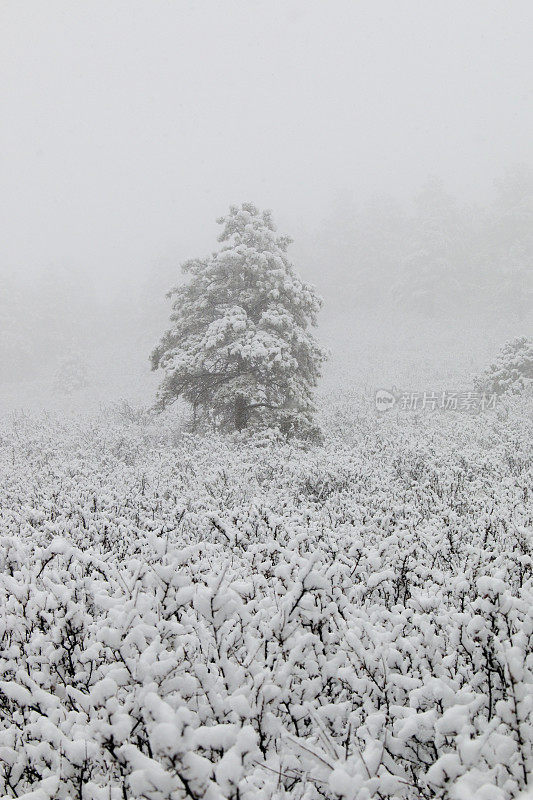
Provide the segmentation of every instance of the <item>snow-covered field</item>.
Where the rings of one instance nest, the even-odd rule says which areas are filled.
[[[197,438],[181,432],[171,415],[154,420],[136,413],[48,416],[5,415],[0,424],[0,797],[175,800],[179,798],[249,800],[277,798],[509,800],[523,791],[532,768],[533,598],[531,540],[533,513],[532,400],[513,400],[482,414],[395,411],[380,417],[357,395],[327,403],[322,413],[325,442],[308,450],[264,436],[247,441],[234,437]]]

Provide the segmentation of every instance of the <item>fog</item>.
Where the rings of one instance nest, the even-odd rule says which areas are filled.
[[[52,405],[58,402],[57,375],[71,363],[84,365],[85,386],[67,401],[88,404],[123,398],[150,403],[156,381],[149,368],[148,355],[169,322],[165,292],[180,279],[180,263],[216,248],[217,220],[231,204],[249,201],[272,210],[279,230],[294,237],[290,255],[300,276],[316,284],[325,301],[318,334],[332,352],[325,380],[333,383],[407,381],[424,363],[435,381],[477,369],[510,336],[532,332],[533,124],[533,6],[528,2],[293,2],[54,2],[3,2],[0,7],[2,236],[0,243],[0,370],[3,406]]]

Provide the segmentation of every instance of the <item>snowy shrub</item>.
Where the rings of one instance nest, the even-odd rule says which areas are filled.
[[[504,425],[495,413],[481,416],[428,415],[422,419],[350,415],[350,429],[333,420],[323,446],[306,449],[266,437],[241,440],[214,436],[209,441],[130,414],[64,419],[17,417],[1,422],[0,577],[0,797],[156,800],[384,799],[508,800],[527,790],[532,767],[532,645],[533,636],[531,407],[516,401]]]
[[[493,364],[488,367],[483,374],[475,379],[476,388],[488,395],[496,394],[500,395],[505,393],[518,394],[525,392],[531,393],[533,388],[533,340],[523,337],[518,337],[504,345]]]

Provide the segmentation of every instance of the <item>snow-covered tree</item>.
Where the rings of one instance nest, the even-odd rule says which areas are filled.
[[[479,376],[475,380],[476,388],[488,394],[519,394],[533,391],[533,340],[523,336],[506,343],[498,354],[494,362]]]
[[[165,375],[158,394],[161,408],[181,397],[192,405],[195,420],[209,420],[226,429],[241,430],[250,425],[273,425],[288,433],[311,426],[313,411],[312,392],[319,376],[324,354],[309,329],[316,321],[321,302],[313,287],[300,280],[287,256],[290,237],[277,235],[270,212],[260,211],[250,202],[239,207],[231,206],[228,215],[217,220],[223,229],[218,239],[222,247],[207,258],[190,260],[181,267],[192,280],[171,290],[167,296],[173,298],[171,326],[151,355],[152,369],[163,369]]]

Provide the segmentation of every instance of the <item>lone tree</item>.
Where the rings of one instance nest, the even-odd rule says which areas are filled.
[[[209,257],[187,261],[181,269],[192,277],[190,281],[171,290],[167,296],[173,299],[171,326],[151,355],[152,370],[163,369],[165,376],[158,392],[158,406],[163,408],[181,396],[193,406],[193,423],[209,421],[224,429],[241,431],[249,425],[276,426],[288,434],[311,429],[313,412],[312,391],[316,384],[325,355],[308,328],[315,323],[322,302],[313,289],[299,279],[286,255],[291,238],[276,235],[270,211],[260,212],[253,204],[245,203],[241,207],[231,206],[227,216],[216,221],[224,227],[218,239],[223,246]]]

